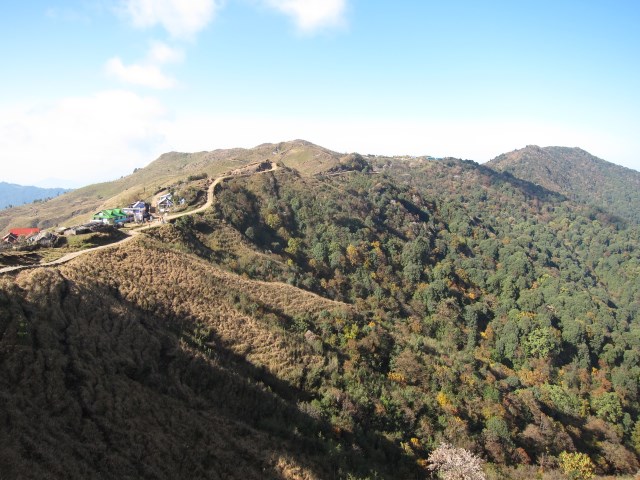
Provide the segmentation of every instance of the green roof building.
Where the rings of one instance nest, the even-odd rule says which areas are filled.
[[[121,209],[117,208],[118,209],[108,209],[97,213],[92,217],[94,221],[101,221],[104,223],[112,225],[123,223],[130,221],[130,216]]]

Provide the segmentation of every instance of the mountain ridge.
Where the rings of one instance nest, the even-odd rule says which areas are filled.
[[[296,166],[304,174],[313,174],[337,165],[343,155],[302,140],[260,145],[251,149],[237,148],[190,153],[178,152],[168,152],[161,155],[144,168],[137,169],[131,174],[111,182],[104,182],[79,188],[45,202],[39,203],[35,209],[30,206],[21,206],[0,211],[0,233],[14,227],[34,227],[45,228],[86,222],[93,213],[102,209],[126,205],[140,199],[151,201],[155,192],[177,185],[187,189],[192,177],[215,177],[239,167],[266,159],[278,160],[288,165]]]
[[[27,186],[0,181],[0,209],[24,204],[57,196],[69,191],[71,189],[61,188],[44,188],[33,186]]]
[[[579,148],[559,147],[541,147],[530,145],[524,148],[500,155],[485,164],[488,167],[543,186],[548,189],[562,194],[575,201],[596,206],[614,215],[637,224],[640,223],[640,172],[605,161]]]
[[[40,203],[35,207],[26,205],[0,211],[0,233],[14,227],[35,227],[46,228],[85,221],[96,211],[106,208],[114,208],[140,199],[151,201],[154,192],[171,185],[184,184],[191,177],[201,177],[206,174],[211,178],[244,165],[267,158],[279,161],[284,165],[295,169],[304,175],[313,175],[337,168],[349,158],[347,154],[339,153],[304,140],[294,140],[286,142],[265,143],[249,149],[243,148],[221,149],[191,153],[177,152],[164,153],[146,167],[137,169],[131,174],[114,181],[91,185],[76,189],[55,198]],[[549,190],[563,194],[576,201],[584,203],[593,203],[607,211],[611,203],[600,188],[597,193],[605,200],[596,203],[589,194],[578,194],[570,188],[562,187],[572,183],[564,178],[562,168],[556,166],[552,176],[528,172],[522,166],[522,152],[544,152],[544,157],[555,159],[559,155],[552,155],[549,149],[581,152],[580,156],[596,159],[583,150],[563,147],[530,147],[503,154],[484,164],[489,168],[507,172],[520,178],[544,186]],[[640,223],[640,213],[634,214],[635,205],[640,205],[640,196],[630,187],[623,193],[633,198],[633,203],[611,213]],[[618,171],[623,168],[597,158],[604,167]],[[628,170],[635,179],[633,170],[627,169],[616,177],[625,183]],[[621,195],[613,195],[614,203],[622,203]],[[378,158],[404,158],[398,157],[378,156]],[[524,158],[537,158],[534,153]]]

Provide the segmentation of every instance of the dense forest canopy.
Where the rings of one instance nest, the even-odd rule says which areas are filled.
[[[503,154],[488,162],[488,166],[498,171],[509,173],[517,177],[540,185],[582,203],[590,204],[628,221],[640,224],[640,172],[604,161],[579,148],[526,146],[526,148]]]

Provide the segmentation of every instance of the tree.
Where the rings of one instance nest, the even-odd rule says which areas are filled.
[[[266,216],[265,222],[268,226],[274,230],[276,230],[280,227],[282,226],[282,222],[279,216],[276,214],[271,213]]]
[[[351,244],[349,244],[346,249],[346,255],[349,262],[352,266],[358,266],[361,262],[361,258],[360,253],[358,249],[355,245]]]
[[[591,399],[592,407],[598,417],[615,424],[619,422],[622,418],[623,414],[621,403],[618,395],[614,392],[608,392]]]
[[[531,331],[525,339],[523,343],[523,347],[528,356],[542,358],[546,358],[560,347],[560,339],[552,327],[538,327]]]
[[[640,454],[640,420],[638,420],[635,425],[635,427],[631,435],[632,441],[633,446],[636,451],[636,452]]]
[[[406,279],[416,284],[420,279],[425,264],[428,258],[429,248],[429,241],[422,237],[419,237],[411,242],[406,243],[403,248],[401,256],[403,269],[403,273]]]
[[[289,238],[288,242],[288,246],[285,248],[285,252],[286,252],[293,256],[296,256],[300,250],[302,246],[302,239],[296,238]]]
[[[563,473],[571,480],[588,480],[594,477],[595,466],[587,454],[577,452],[575,453],[569,453],[564,451],[559,454],[559,466]]]
[[[429,464],[428,468],[433,471],[437,472],[438,476],[443,480],[485,480],[486,477],[482,469],[482,460],[474,454],[463,448],[456,448],[446,443],[442,443],[439,447],[434,450],[429,456],[427,460]]]
[[[313,244],[311,251],[311,257],[317,261],[315,262],[321,263],[325,262],[327,254],[327,249],[324,243],[318,241]]]

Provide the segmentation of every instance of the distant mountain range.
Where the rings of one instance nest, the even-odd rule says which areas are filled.
[[[596,206],[607,212],[636,223],[640,223],[640,172],[605,161],[579,148],[528,146],[522,149],[500,155],[485,165],[497,171],[510,173],[515,177],[537,184],[552,191],[560,193],[575,201]]]
[[[40,200],[55,197],[70,190],[62,188],[41,188],[33,186],[25,186],[4,182],[0,182],[0,209],[12,206],[16,206],[32,202],[35,200]]]

